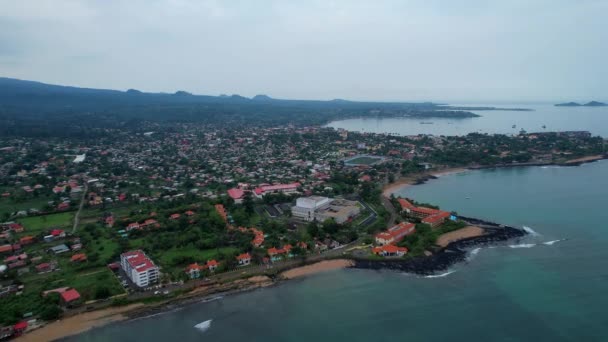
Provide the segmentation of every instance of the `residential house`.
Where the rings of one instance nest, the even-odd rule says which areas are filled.
[[[386,231],[376,234],[375,239],[376,243],[383,245],[387,245],[396,243],[402,240],[405,236],[415,233],[415,224],[406,222],[403,222],[390,228]]]
[[[250,264],[251,262],[251,256],[249,253],[245,253],[237,256],[236,258],[239,266],[245,266]]]
[[[401,257],[407,253],[408,252],[407,248],[403,247],[398,247],[394,245],[384,245],[382,246],[372,248],[373,255],[374,254],[386,257]]]

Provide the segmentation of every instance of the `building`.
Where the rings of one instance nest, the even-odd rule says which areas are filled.
[[[444,223],[446,219],[450,217],[451,213],[443,211],[440,211],[440,212],[422,219],[421,222],[429,225],[434,228]]]
[[[196,279],[200,278],[201,274],[201,272],[205,270],[209,270],[209,272],[213,272],[217,269],[218,265],[217,261],[213,259],[214,260],[208,260],[206,264],[204,265],[199,265],[198,263],[194,263],[187,266],[185,271],[189,276],[192,279]]]
[[[236,258],[239,266],[245,266],[250,264],[251,262],[251,256],[249,253],[245,253],[237,256]]]
[[[160,273],[158,267],[147,256],[143,251],[139,250],[131,251],[121,254],[121,267],[134,284],[140,287],[145,287],[158,281]]]
[[[245,196],[245,191],[241,189],[237,188],[232,188],[227,191],[228,195],[234,200],[236,204],[240,204],[242,203]]]
[[[401,257],[405,255],[408,251],[408,249],[404,247],[399,247],[392,245],[383,245],[385,246],[375,247],[372,250],[373,254],[374,254],[386,257]]]
[[[71,251],[70,250],[67,245],[63,244],[61,244],[50,248],[49,250],[53,253],[55,254],[59,254],[67,252]]]
[[[291,252],[292,246],[288,244],[283,246],[283,247],[278,249],[273,247],[274,248],[269,248],[267,252],[269,256],[271,261],[278,261],[284,258],[285,257],[292,257]]]
[[[320,196],[311,196],[296,199],[296,204],[291,211],[293,216],[309,222],[312,221],[318,221],[322,222],[328,219],[333,219],[336,223],[341,224],[356,216],[360,213],[360,208],[358,202],[339,199],[332,199]]]
[[[253,190],[255,194],[259,199],[268,194],[277,193],[292,194],[297,192],[298,187],[300,187],[300,183],[296,182],[295,183],[285,184],[271,185],[267,185],[261,186]]]
[[[78,305],[81,301],[80,302],[81,297],[79,293],[74,289],[70,289],[60,293],[61,301],[61,302],[64,306],[71,307]]]
[[[390,228],[386,231],[379,233],[375,236],[375,240],[377,244],[384,245],[388,245],[396,243],[402,240],[405,236],[413,234],[415,231],[415,226],[413,223],[403,222]]]
[[[332,200],[326,197],[318,196],[312,196],[308,197],[301,197],[296,200],[296,205],[292,208],[291,212],[293,217],[297,217],[309,222],[315,220],[315,211],[324,209],[330,206]]]

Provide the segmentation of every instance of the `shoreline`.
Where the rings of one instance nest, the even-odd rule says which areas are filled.
[[[466,233],[454,240],[450,238],[445,246],[439,246],[431,255],[404,259],[390,259],[376,260],[346,256],[339,259],[323,260],[285,270],[275,276],[259,275],[222,284],[203,285],[185,293],[158,303],[151,304],[137,303],[116,307],[109,307],[72,316],[46,324],[15,339],[21,341],[58,340],[77,335],[87,331],[105,326],[112,323],[128,321],[169,311],[182,306],[213,300],[220,297],[278,285],[286,281],[336,269],[349,268],[372,269],[387,269],[427,276],[447,269],[457,263],[466,261],[467,253],[465,249],[480,245],[495,244],[527,235],[525,230],[472,218],[462,217],[471,226],[483,229],[483,234],[478,231]],[[423,184],[428,180],[447,175],[481,169],[532,166],[576,166],[608,158],[608,155],[597,155],[573,159],[560,163],[515,164],[487,166],[457,167],[416,174],[400,178],[396,182],[383,186],[382,195],[389,198],[392,193],[409,186]]]
[[[438,178],[444,176],[478,170],[522,167],[545,166],[555,166],[572,167],[608,159],[608,154],[600,154],[596,155],[582,157],[571,159],[561,162],[542,162],[526,163],[504,164],[499,164],[484,166],[476,165],[457,167],[451,167],[434,171],[417,173],[401,177],[394,182],[389,184],[385,184],[382,189],[382,196],[389,198],[393,194],[410,186],[425,184],[428,180]]]

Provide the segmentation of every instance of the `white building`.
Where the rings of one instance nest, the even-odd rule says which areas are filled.
[[[129,278],[139,287],[145,287],[158,281],[159,277],[159,269],[146,255],[143,251],[139,250],[131,251],[121,254],[121,266]]]
[[[306,221],[314,221],[316,217],[315,216],[315,211],[329,207],[332,200],[326,197],[318,196],[312,196],[308,197],[304,197],[296,199],[296,206],[292,207],[292,216],[302,219]]]

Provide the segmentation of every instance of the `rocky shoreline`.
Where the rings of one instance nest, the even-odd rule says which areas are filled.
[[[476,219],[461,217],[465,221],[483,228],[486,233],[481,236],[468,238],[453,242],[438,250],[433,254],[429,256],[422,256],[409,259],[387,259],[379,260],[375,259],[353,258],[354,264],[353,268],[368,269],[385,269],[422,275],[432,275],[438,272],[445,271],[457,263],[466,261],[467,254],[466,249],[483,245],[494,244],[513,239],[521,238],[527,234],[525,230]]]

